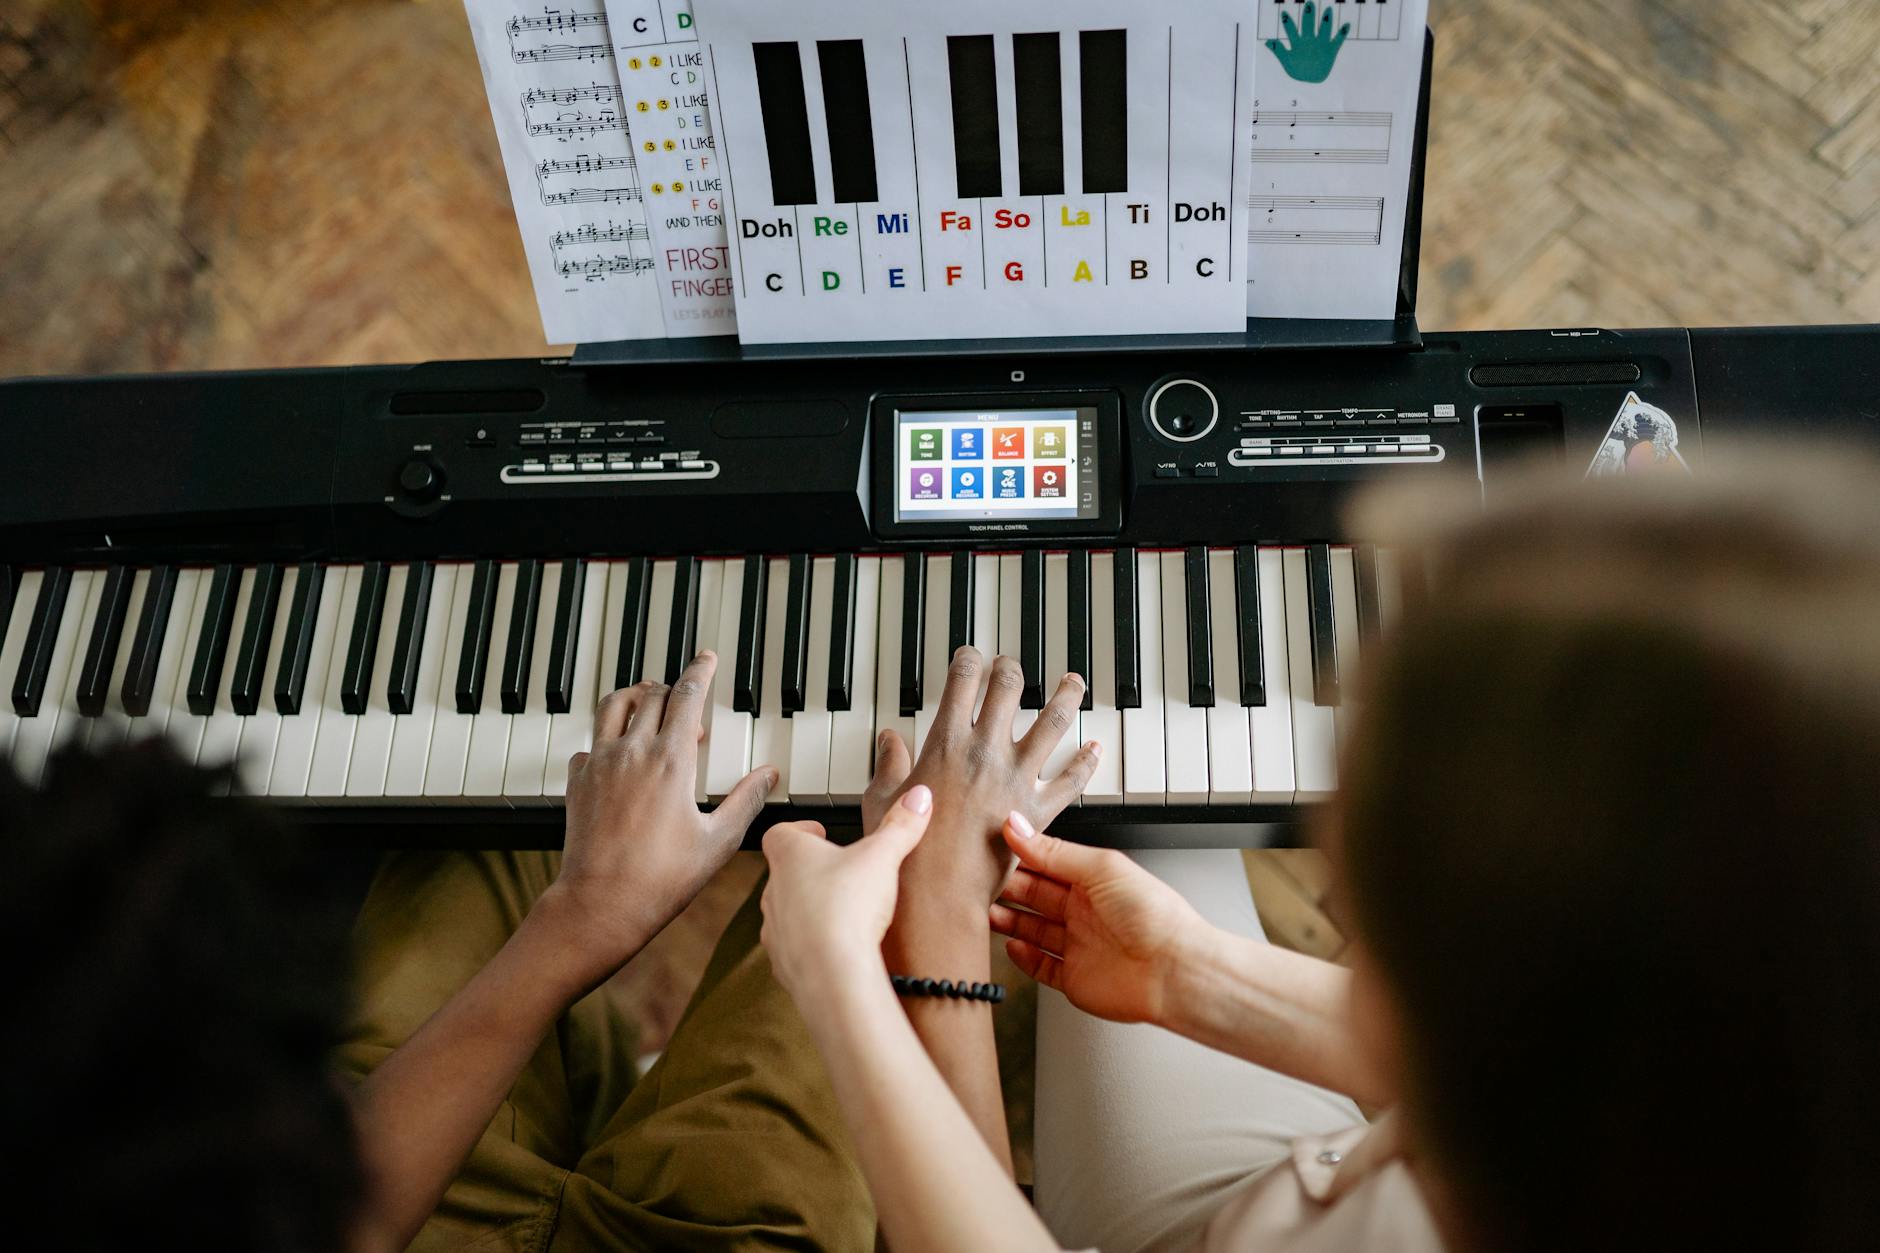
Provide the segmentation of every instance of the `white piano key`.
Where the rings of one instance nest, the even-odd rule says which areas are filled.
[[[222,672],[216,684],[214,712],[204,719],[202,736],[197,759],[199,766],[215,769],[236,764],[244,717],[235,711],[231,699],[231,690],[237,669],[236,658],[257,573],[253,566],[242,570],[238,576],[237,591],[230,638]]]
[[[37,787],[43,779],[50,756],[79,731],[84,720],[76,707],[76,689],[82,666],[83,649],[104,576],[102,571],[74,570],[71,577],[37,715],[21,718],[13,753],[14,766],[25,783]]]
[[[1126,804],[1167,804],[1166,748],[1163,667],[1162,562],[1158,552],[1144,551],[1137,554],[1137,595],[1136,616],[1141,706],[1123,711],[1124,765],[1124,798]],[[1174,622],[1167,629],[1177,629]]]
[[[909,748],[917,759],[937,715],[951,659],[950,641],[951,566],[950,555],[935,553],[926,556],[925,597],[925,624],[922,642],[923,656],[921,706],[915,717],[915,737]]]
[[[132,719],[123,704],[122,688],[133,649],[133,641],[149,585],[150,573],[149,569],[139,569],[132,575],[132,588],[126,607],[119,644],[114,660],[103,712],[95,719],[89,720],[88,748],[93,752],[102,752],[122,744],[129,732]],[[5,731],[0,729],[0,753],[5,750]],[[0,674],[8,673],[0,662]]]
[[[1362,663],[1356,607],[1356,576],[1353,552],[1349,546],[1333,546],[1329,552],[1333,587],[1333,621],[1340,676],[1341,704],[1335,715],[1336,741],[1341,751],[1356,721],[1359,670]]]
[[[354,718],[354,733],[343,798],[357,801],[383,799],[397,719],[389,705],[389,677],[397,642],[399,619],[410,566],[398,563],[387,570],[380,629],[373,658],[365,712]]]
[[[1287,604],[1283,550],[1262,547],[1257,554],[1263,670],[1266,704],[1247,709],[1251,741],[1253,776],[1252,802],[1291,805],[1295,794],[1295,779]]]
[[[325,594],[337,596],[339,615],[325,683],[319,697],[318,725],[307,783],[307,798],[318,803],[329,803],[344,796],[357,718],[344,710],[342,700],[345,666],[363,578],[363,566],[356,564],[329,569]]]
[[[1167,803],[1205,803],[1208,798],[1208,722],[1205,710],[1189,705],[1188,642],[1184,553],[1177,551],[1160,553],[1164,714]]]
[[[500,695],[503,652],[509,633],[518,568],[516,561],[499,564],[496,592],[497,599],[488,648],[483,697],[479,711],[473,716],[463,783],[463,798],[484,803],[502,798],[511,727],[511,715],[502,712]]]
[[[829,793],[832,804],[858,805],[871,777],[876,708],[878,659],[892,651],[882,649],[879,628],[882,558],[866,555],[855,560],[855,609],[851,624],[852,636],[851,708],[832,714]]]
[[[441,583],[433,586],[434,603],[448,603],[448,615],[442,638],[443,652],[434,685],[432,727],[422,769],[421,792],[429,803],[453,803],[462,801],[471,734],[476,715],[457,711],[456,686],[474,583],[474,562],[454,565],[454,586],[450,595],[444,596]]]
[[[1388,634],[1402,615],[1403,600],[1402,569],[1397,551],[1389,548],[1380,548],[1377,553],[1379,616],[1380,633]]]
[[[10,616],[6,623],[0,625],[0,756],[7,756],[10,760],[21,719],[14,709],[10,695],[13,682],[18,673],[24,651],[26,635],[43,580],[43,571],[33,570],[21,574]]]
[[[791,797],[789,772],[792,720],[782,714],[781,679],[788,584],[788,557],[769,558],[766,617],[759,714],[753,721],[751,748],[751,767],[770,765],[777,769],[779,778],[766,799],[773,804],[788,801]]]
[[[290,616],[298,584],[298,566],[290,565],[283,568],[278,607],[267,646],[268,650],[256,712],[243,719],[237,754],[236,786],[241,794],[258,797],[268,795],[282,722],[273,695],[282,662]]]
[[[433,569],[431,593],[426,609],[410,714],[395,715],[382,796],[402,800],[423,796],[427,762],[438,709],[438,684],[447,643],[445,638],[456,588],[457,565],[439,562]],[[387,633],[395,633],[402,610],[402,594],[399,603],[387,602]],[[389,690],[389,661],[383,679],[374,679]]]
[[[792,802],[800,804],[828,804],[830,799],[831,746],[832,717],[827,703],[834,571],[834,557],[813,558],[808,630],[805,707],[792,716],[790,777]]]
[[[1213,549],[1208,553],[1210,625],[1215,703],[1206,712],[1208,753],[1208,803],[1220,805],[1249,803],[1253,784],[1249,719],[1240,701],[1239,622],[1235,592],[1235,555],[1233,549]]]
[[[665,678],[675,580],[675,560],[663,559],[650,563],[648,610],[641,676],[643,680],[663,682]]]
[[[555,802],[565,798],[570,757],[591,747],[594,711],[599,697],[601,647],[607,600],[608,562],[589,562],[583,572],[583,588],[569,711],[551,715],[541,794]]]
[[[704,747],[706,792],[708,802],[720,802],[750,770],[753,719],[749,713],[734,709],[736,666],[745,563],[740,557],[723,561],[717,631],[719,662],[712,685],[711,731]],[[615,577],[624,582],[626,568],[621,563]],[[609,611],[617,619],[617,607]]]
[[[710,650],[718,655],[718,669],[730,668],[735,660],[735,635],[726,646],[719,638],[725,570],[732,562],[718,559],[700,561],[698,572],[698,595],[695,623],[695,653]],[[702,710],[701,727],[702,733],[697,752],[695,800],[702,806],[708,803],[708,751],[716,704],[709,693]]]
[[[982,677],[975,709],[976,719],[988,688],[989,669],[999,650],[999,624],[1001,572],[999,555],[982,553],[974,555],[974,623],[971,640],[981,654],[988,669]]]
[[[1068,553],[1055,552],[1046,554],[1044,568],[1045,598],[1045,665],[1044,678],[1046,700],[1050,699],[1068,670],[1068,627],[1069,611],[1068,588]],[[1081,711],[1073,711],[1071,723],[1047,759],[1039,775],[1046,780],[1057,778],[1082,744]]]
[[[282,715],[274,762],[268,781],[268,796],[280,799],[306,799],[329,676],[343,667],[343,651],[338,661],[332,658],[336,642],[343,650],[351,622],[347,618],[342,626],[341,603],[345,580],[343,567],[327,566],[323,571],[320,599],[309,646],[307,669],[299,713]],[[287,619],[292,601],[284,601],[280,616]],[[273,700],[271,689],[263,699]]]
[[[194,713],[188,706],[188,692],[214,579],[214,568],[202,568],[199,574],[196,594],[187,620],[183,625],[184,645],[179,672],[171,698],[165,736],[178,756],[192,764],[196,761],[206,718]]]
[[[505,797],[515,806],[543,805],[542,789],[546,770],[548,740],[552,716],[546,708],[546,680],[552,646],[553,626],[559,601],[560,563],[545,561],[537,601],[537,610],[523,712],[512,716],[503,785]]]
[[[1092,708],[1081,713],[1082,739],[1097,741],[1102,752],[1083,797],[1083,804],[1114,805],[1123,803],[1124,736],[1122,711],[1115,706],[1115,623],[1113,610],[1115,553],[1101,552],[1091,555],[1090,587],[1092,652],[1091,661]]]
[[[1335,790],[1337,780],[1335,711],[1330,707],[1314,705],[1306,557],[1304,548],[1288,548],[1283,551],[1284,588],[1294,752],[1295,798],[1299,803],[1325,798]]]
[[[911,754],[915,736],[915,718],[900,714],[900,681],[903,629],[904,576],[906,563],[901,555],[891,555],[880,559],[880,585],[876,640],[877,653],[875,698],[877,731],[895,730]]]
[[[1021,661],[1022,600],[1022,555],[1017,553],[999,554],[1000,587],[998,616],[999,638],[997,654]],[[1038,711],[1018,707],[1013,714],[1012,736],[1016,740],[1022,738],[1035,723]]]
[[[193,648],[194,640],[189,631],[197,597],[210,573],[199,568],[179,568],[159,653],[158,667],[153,677],[151,700],[146,713],[134,719],[127,735],[128,742],[166,735],[175,706],[185,693],[178,686],[187,682],[186,658]]]

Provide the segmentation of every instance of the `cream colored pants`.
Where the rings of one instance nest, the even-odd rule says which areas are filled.
[[[1151,1025],[1109,1023],[1076,1010],[1060,993],[1041,988],[1038,1014],[1034,1164],[1036,1206],[1057,1239],[1068,1248],[1099,1248],[1106,1253],[1179,1250],[1190,1245],[1230,1193],[1283,1159],[1293,1138],[1339,1130],[1364,1120],[1351,1100],[1204,1047]],[[1238,850],[1163,849],[1130,854],[1137,862],[1182,893],[1210,922],[1238,934],[1265,939]]]

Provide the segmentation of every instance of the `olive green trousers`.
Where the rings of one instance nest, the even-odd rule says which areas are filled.
[[[759,939],[761,882],[725,930],[667,1048],[643,1077],[635,1073],[635,1027],[605,986],[573,1005],[537,1050],[411,1249],[426,1252],[472,1249],[584,1253],[588,1250],[873,1249],[875,1214],[825,1072],[796,1006],[775,979]],[[362,1077],[400,1045],[501,947],[559,868],[557,853],[448,851],[391,853],[377,870],[356,926],[358,1007],[340,1059],[344,1072]]]

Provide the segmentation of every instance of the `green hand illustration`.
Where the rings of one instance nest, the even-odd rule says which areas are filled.
[[[1282,24],[1290,47],[1276,39],[1268,40],[1266,46],[1273,52],[1288,75],[1301,82],[1320,83],[1329,77],[1338,53],[1350,30],[1350,23],[1345,23],[1333,34],[1334,17],[1328,7],[1319,17],[1314,0],[1306,0],[1301,25],[1295,25],[1290,14],[1282,13]]]

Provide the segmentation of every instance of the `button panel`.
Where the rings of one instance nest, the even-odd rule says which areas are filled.
[[[519,449],[535,449],[548,446],[592,448],[638,448],[663,445],[667,442],[664,419],[624,419],[605,422],[551,421],[524,423],[519,427],[514,446]]]
[[[547,460],[537,457],[526,457],[520,463],[504,466],[500,474],[501,481],[508,484],[645,482],[718,478],[721,468],[717,461],[700,457],[695,449],[664,458],[633,459],[631,454],[611,454],[603,459],[587,454],[553,456]]]
[[[1228,455],[1229,463],[1236,467],[1254,467],[1284,460],[1289,464],[1338,465],[1399,463],[1438,463],[1445,459],[1446,450],[1429,435],[1391,434],[1356,431],[1334,435],[1290,435],[1242,437]]]

